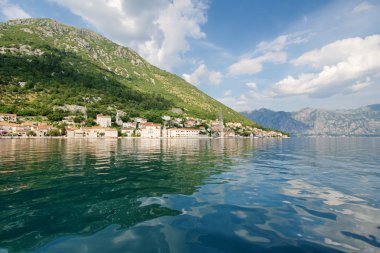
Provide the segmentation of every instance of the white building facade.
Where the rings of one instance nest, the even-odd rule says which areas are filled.
[[[110,127],[111,125],[111,116],[109,116],[98,114],[97,117],[96,122],[99,126],[104,127]]]
[[[140,124],[141,128],[141,137],[144,138],[160,138],[161,136],[161,124],[152,123],[150,122],[146,122],[148,123],[144,123]]]
[[[4,114],[0,113],[0,122],[16,122],[17,120],[17,115],[15,114]]]
[[[167,137],[171,138],[176,137],[185,137],[190,138],[195,137],[199,137],[199,133],[200,133],[199,129],[191,128],[171,128],[167,130]]]

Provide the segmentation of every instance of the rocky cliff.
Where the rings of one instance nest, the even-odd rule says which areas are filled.
[[[350,136],[380,136],[380,104],[374,104],[355,109],[335,110],[328,110],[307,108],[294,112],[273,111],[266,109],[262,109],[249,112],[243,112],[242,114],[264,126],[290,133],[294,135],[308,135],[315,136],[322,135],[341,136],[345,135]]]

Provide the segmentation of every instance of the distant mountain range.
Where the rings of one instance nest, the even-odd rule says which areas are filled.
[[[375,104],[353,109],[348,109],[330,110],[306,108],[294,112],[274,111],[267,109],[261,109],[250,112],[242,112],[243,115],[264,126],[296,135],[321,136],[321,135],[336,136],[380,136],[380,104]]]

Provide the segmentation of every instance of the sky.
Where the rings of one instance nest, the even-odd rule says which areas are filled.
[[[91,29],[119,44],[132,48],[152,64],[178,75],[212,97],[238,111],[250,111],[262,108],[268,108],[274,110],[293,111],[308,107],[330,109],[353,108],[380,102],[380,0],[374,0],[235,0],[91,0],[86,1],[68,0],[0,0],[0,22],[18,18],[37,18],[48,17],[69,25]]]

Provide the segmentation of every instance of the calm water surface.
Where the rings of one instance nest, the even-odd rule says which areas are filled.
[[[0,253],[15,252],[106,252],[276,252],[380,252],[380,138],[293,138],[281,140],[274,139],[214,140],[63,140],[59,139],[11,140],[0,139]]]

